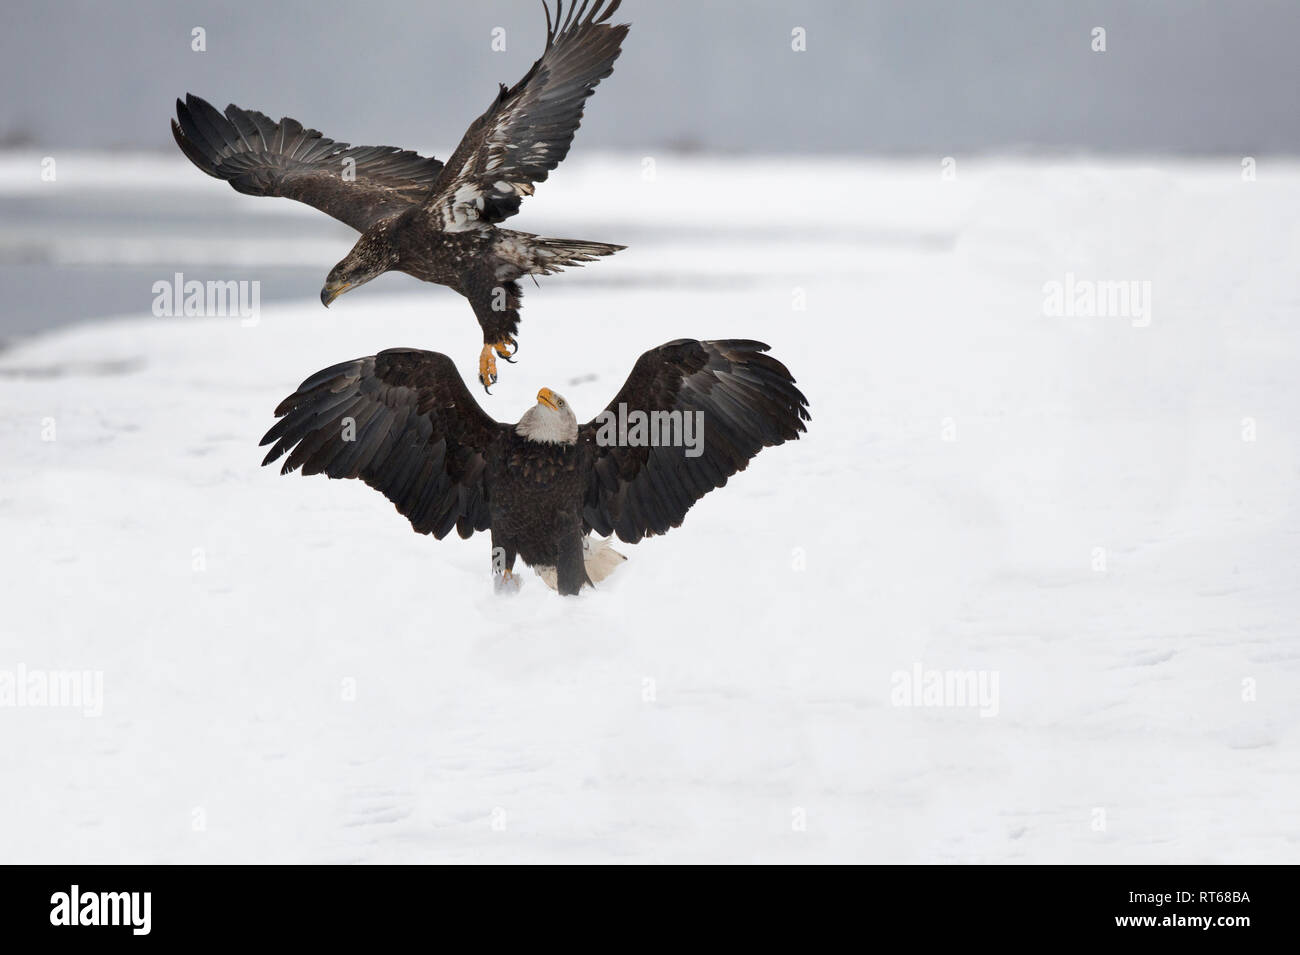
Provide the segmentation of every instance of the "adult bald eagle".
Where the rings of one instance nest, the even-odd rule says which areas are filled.
[[[643,353],[621,390],[598,418],[581,426],[565,398],[545,387],[517,424],[499,423],[481,410],[447,355],[414,349],[394,349],[329,367],[310,377],[275,410],[280,419],[260,441],[272,445],[263,465],[288,455],[281,471],[360,479],[387,496],[417,531],[442,539],[454,528],[462,538],[490,528],[497,586],[518,585],[512,571],[517,556],[540,572],[562,594],[573,594],[607,574],[622,557],[587,535],[615,535],[630,544],[679,526],[694,503],[744,467],[763,448],[797,439],[809,417],[806,401],[785,366],[767,354],[768,345],[748,340],[701,341],[682,339]]]
[[[565,18],[562,0],[558,0],[554,21],[547,7],[547,48],[520,82],[508,89],[503,85],[491,106],[471,124],[447,164],[390,146],[353,146],[327,138],[286,116],[277,124],[262,113],[229,105],[224,115],[204,100],[188,93],[171,125],[176,142],[197,168],[248,195],[285,197],[304,202],[362,232],[350,253],[330,270],[320,297],[326,306],[340,294],[393,270],[454,289],[469,300],[484,335],[478,377],[486,389],[497,379],[496,355],[511,361],[517,344],[522,275],[546,275],[617,252],[625,246],[585,241],[548,238],[495,226],[519,211],[521,200],[565,158],[582,117],[585,103],[600,80],[610,74],[629,26],[606,23],[622,1],[571,4]]]

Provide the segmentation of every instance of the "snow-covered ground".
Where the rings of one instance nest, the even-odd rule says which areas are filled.
[[[951,182],[936,163],[658,158],[650,179],[641,157],[572,158],[511,225],[630,245],[626,252],[527,290],[519,358],[484,405],[514,421],[544,384],[561,390],[586,418],[604,406],[642,350],[677,336],[766,339],[809,395],[813,419],[805,439],[764,453],[668,536],[621,549],[631,558],[599,591],[560,600],[529,572],[517,597],[492,595],[488,542],[418,538],[384,498],[359,483],[280,477],[256,447],[277,402],[318,367],[399,344],[446,351],[470,378],[480,334],[463,299],[390,276],[335,303],[265,304],[255,327],[233,318],[152,318],[147,287],[134,315],[51,334],[0,354],[1,672],[93,671],[102,675],[102,715],[78,707],[0,706],[0,862],[762,861],[1045,862],[1297,861],[1300,857],[1300,606],[1299,166],[1260,163],[1257,181],[1243,181],[1238,162],[961,161]],[[1148,283],[1129,315],[1051,315],[1044,286],[1111,281]],[[988,694],[978,706],[900,705],[915,673],[920,681],[970,675]],[[144,187],[159,160],[77,178],[75,158],[61,165],[58,189]],[[306,217],[301,232],[325,272],[349,244]],[[207,201],[220,185],[177,166],[159,174],[166,188]],[[29,164],[6,163],[6,189],[39,197]],[[240,279],[237,266],[206,270],[190,248],[186,277]],[[301,262],[301,249],[265,242],[257,252]],[[223,201],[260,215],[272,204],[224,193]]]

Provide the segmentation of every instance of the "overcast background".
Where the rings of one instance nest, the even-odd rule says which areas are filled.
[[[1099,152],[1257,153],[1296,151],[1300,138],[1294,102],[1300,85],[1300,3],[1251,0],[1233,2],[1058,0],[977,3],[946,0],[701,2],[628,0],[616,16],[635,25],[613,78],[605,83],[580,135],[583,149],[689,148],[759,152],[939,153],[1036,149]],[[398,0],[232,3],[154,0],[115,3],[6,0],[6,29],[0,32],[0,143],[11,145],[172,149],[167,124],[174,97],[187,91],[298,119],[342,140],[448,151],[465,127],[489,102],[497,81],[515,82],[542,48],[544,24],[539,0],[482,0],[474,3]],[[191,51],[191,29],[206,28],[207,52]],[[1091,51],[1091,30],[1106,28],[1107,52]],[[791,51],[792,28],[806,29],[807,52]],[[505,27],[507,51],[492,52],[491,32]]]

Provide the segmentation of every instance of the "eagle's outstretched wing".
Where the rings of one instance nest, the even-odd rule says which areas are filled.
[[[188,93],[184,102],[177,100],[177,119],[171,122],[177,144],[197,167],[213,177],[229,181],[235,190],[249,195],[285,197],[304,202],[362,232],[376,221],[400,212],[427,199],[444,166],[438,160],[388,146],[351,146],[328,138],[286,116],[276,123],[262,113],[229,105],[224,115],[203,99]]]
[[[289,453],[281,473],[300,469],[304,475],[323,473],[332,478],[359,478],[389,498],[419,533],[430,533],[440,540],[455,527],[462,538],[489,527],[490,518],[485,477],[487,449],[508,429],[485,414],[469,392],[450,358],[440,353],[411,349],[389,349],[374,355],[335,365],[310,376],[274,412],[280,419],[261,440],[262,446],[275,442],[262,464],[268,464]]]
[[[447,164],[428,205],[440,229],[451,231],[470,229],[501,221],[518,212],[522,196],[532,194],[535,183],[542,182],[565,157],[582,118],[585,102],[601,79],[610,74],[629,26],[607,24],[621,0],[604,7],[604,0],[572,2],[565,17],[563,0],[558,0],[554,21],[547,12],[547,45],[543,55],[517,84],[508,90],[503,84],[494,103],[470,126]]]
[[[580,428],[580,440],[592,444],[593,461],[583,508],[584,529],[633,543],[680,525],[690,507],[709,491],[724,486],[730,476],[742,469],[761,449],[796,439],[809,418],[806,399],[783,364],[765,354],[769,346],[749,340],[700,341],[681,339],[643,353],[622,389],[603,415],[635,412],[700,412],[699,456],[691,457],[682,446],[628,446],[607,440],[616,433],[598,418]]]

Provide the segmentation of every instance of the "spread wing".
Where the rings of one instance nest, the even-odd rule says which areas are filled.
[[[444,167],[440,161],[390,146],[354,146],[332,140],[286,116],[276,123],[262,113],[229,105],[224,115],[202,98],[187,93],[185,102],[177,101],[177,119],[172,121],[172,130],[178,146],[197,167],[213,177],[229,181],[234,189],[247,195],[284,197],[301,201],[361,231],[378,221],[426,200]]]
[[[699,341],[683,339],[665,344],[642,355],[622,389],[603,414],[580,429],[580,440],[591,444],[593,457],[583,508],[584,529],[608,536],[613,533],[630,544],[680,525],[690,507],[709,491],[721,487],[762,449],[796,439],[809,418],[807,402],[784,365],[767,355],[768,345],[749,340]],[[605,421],[618,418],[620,405],[627,411],[699,413],[698,456],[689,456],[684,446],[628,446]]]
[[[304,475],[323,473],[332,478],[359,478],[389,498],[419,533],[429,533],[441,540],[454,526],[463,539],[490,525],[485,477],[487,448],[509,429],[486,415],[469,392],[451,360],[443,354],[413,349],[389,349],[374,355],[335,365],[310,376],[274,412],[281,419],[263,437],[261,445],[275,443],[262,463],[267,465],[288,453],[281,474],[300,469]]]
[[[604,0],[596,0],[588,12],[589,0],[571,3],[566,18],[562,0],[558,0],[555,19],[547,12],[547,42],[544,54],[512,89],[502,85],[495,101],[469,128],[447,164],[428,205],[440,228],[449,231],[466,230],[501,221],[518,212],[522,196],[530,194],[566,156],[583,115],[585,102],[601,79],[610,74],[629,26],[607,24],[621,0],[604,7]]]

